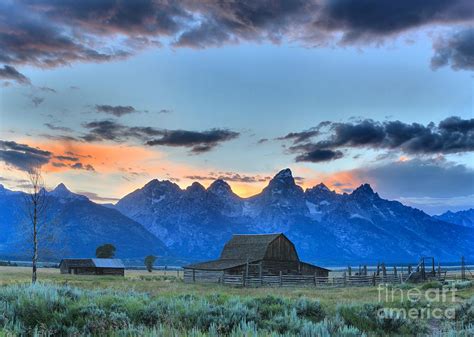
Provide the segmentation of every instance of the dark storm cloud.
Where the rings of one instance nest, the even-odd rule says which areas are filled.
[[[236,43],[242,40],[269,40],[276,43],[291,33],[293,27],[306,25],[311,22],[312,16],[316,14],[317,4],[312,1],[296,0],[292,1],[278,0],[265,0],[263,1],[196,1],[190,2],[188,7],[192,12],[201,14],[202,18],[194,25],[184,31],[177,39],[174,45],[198,48],[205,48],[211,46],[219,46],[225,43]]]
[[[55,167],[61,168],[63,167],[67,167],[67,165],[63,163],[59,162],[54,162],[51,164]]]
[[[294,143],[300,143],[308,140],[313,137],[318,135],[319,134],[319,130],[312,128],[312,129],[300,132],[292,132],[282,137],[276,138],[279,140],[293,140]]]
[[[399,0],[395,1],[391,0],[329,0],[323,2],[321,14],[315,22],[315,26],[344,33],[342,41],[348,43],[358,41],[367,41],[374,38],[381,38],[413,28],[431,24],[440,24],[471,21],[474,17],[474,13],[471,0]]]
[[[0,62],[13,65],[27,64],[45,67],[53,67],[78,62],[104,62],[127,57],[149,47],[161,46],[160,40],[168,39],[174,47],[204,48],[248,41],[269,41],[276,43],[287,41],[313,46],[339,42],[348,43],[358,43],[378,41],[410,29],[431,25],[450,24],[469,24],[473,19],[472,1],[468,0],[323,0],[201,1],[195,0],[179,1],[143,0],[129,1],[21,0],[17,2],[1,2],[0,8]],[[463,52],[458,40],[436,46],[435,64],[450,62],[454,67],[461,68],[466,67],[459,57]]]
[[[344,155],[340,150],[346,148],[359,148],[395,150],[410,154],[426,155],[431,154],[443,154],[469,152],[474,150],[474,119],[463,119],[453,116],[443,120],[436,125],[432,123],[425,125],[414,123],[409,124],[398,121],[379,122],[371,120],[365,120],[353,123],[325,122],[313,129],[319,130],[318,139],[309,136],[304,143],[298,136],[290,137],[282,137],[282,139],[292,139],[293,145],[289,148],[289,152],[298,154],[296,161],[321,162],[340,158]]]
[[[24,85],[28,85],[32,83],[31,82],[29,78],[19,72],[13,67],[8,65],[4,65],[3,68],[0,68],[0,79],[7,80],[13,80],[19,83]]]
[[[69,166],[70,168],[80,170],[95,171],[94,167],[92,165],[88,164],[84,164],[80,162],[76,163]]]
[[[62,161],[71,161],[75,162],[79,160],[79,158],[78,157],[68,156],[61,155],[59,156],[55,156],[55,159]]]
[[[341,158],[343,157],[343,153],[340,151],[336,151],[325,149],[315,149],[311,150],[310,148],[310,150],[304,153],[304,154],[299,155],[294,159],[298,162],[313,162],[315,163],[329,161]]]
[[[210,151],[221,143],[238,137],[239,133],[225,129],[213,129],[206,131],[171,130],[148,127],[129,127],[111,120],[105,120],[86,123],[83,126],[90,131],[81,138],[86,141],[101,141],[106,140],[111,141],[122,142],[128,139],[136,139],[140,141],[144,141],[146,145],[153,146],[163,146],[186,147],[191,148],[191,152],[197,154]]]
[[[211,130],[199,132],[195,131],[179,130],[163,130],[161,137],[146,142],[146,144],[152,146],[156,145],[175,146],[180,147],[178,146],[191,147],[191,152],[198,153],[207,152],[211,150],[220,143],[234,139],[238,137],[239,133],[225,129],[211,129]]]
[[[87,123],[83,125],[86,129],[89,129],[89,133],[82,137],[86,141],[98,141],[107,140],[121,142],[131,137],[142,137],[138,134],[132,134],[129,127],[123,125],[109,120],[104,120],[102,121],[96,121]]]
[[[95,110],[98,112],[109,114],[119,117],[124,115],[134,113],[138,111],[133,107],[131,106],[123,106],[99,105],[95,105]]]
[[[118,48],[107,48],[107,43],[97,45],[97,37],[76,29],[70,23],[62,23],[48,18],[44,11],[54,3],[47,1],[32,1],[28,4],[22,3],[1,2],[0,7],[0,52],[0,62],[15,64],[30,64],[42,67],[51,67],[68,64],[77,61],[90,61],[94,62],[107,61],[117,58],[128,56],[129,53]],[[68,21],[67,14],[64,19]],[[83,3],[93,4],[88,1]]]
[[[455,70],[465,69],[474,70],[474,28],[470,28],[459,31],[448,37],[442,37],[435,41],[433,47],[435,51],[435,55],[432,57],[431,62],[432,68],[435,69],[448,65]]]
[[[41,166],[49,162],[51,158],[52,154],[51,152],[31,147],[25,144],[20,144],[13,141],[6,141],[0,140],[0,160],[20,170],[27,171],[32,169],[32,168]]]

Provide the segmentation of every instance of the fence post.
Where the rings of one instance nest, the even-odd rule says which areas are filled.
[[[378,261],[377,266],[377,272],[376,272],[378,276],[380,273],[380,264]]]
[[[245,277],[245,271],[242,271],[242,286],[245,287],[246,286]]]
[[[195,281],[195,269],[192,269],[192,274],[193,284]]]
[[[315,272],[314,275],[314,284],[316,287],[317,283],[317,272]]]
[[[346,286],[346,272],[344,272],[343,275],[343,285]]]
[[[348,266],[348,275],[351,276],[352,275],[352,271],[351,266]]]
[[[365,277],[366,276],[368,275],[367,270],[367,265],[364,265],[363,269]]]
[[[372,280],[372,285],[375,286],[376,286],[376,275],[377,274],[373,273]]]
[[[279,286],[282,287],[282,271],[279,271]]]
[[[422,280],[424,281],[426,280],[426,276],[425,271],[426,273],[425,266],[425,260],[426,259],[422,258],[421,266],[421,270]]]
[[[438,278],[441,278],[441,269],[440,262],[438,262]]]
[[[394,275],[397,276],[397,268],[395,265],[393,268]]]
[[[435,267],[435,261],[433,256],[432,261],[432,275],[435,276],[436,276]]]
[[[410,265],[408,265],[408,274],[410,275],[412,272],[412,266]]]
[[[461,258],[461,276],[462,280],[465,280],[466,277],[465,272],[466,267],[465,266],[465,260],[463,255]]]
[[[247,257],[245,272],[245,278],[244,285],[248,285],[248,281],[249,267],[249,260]]]

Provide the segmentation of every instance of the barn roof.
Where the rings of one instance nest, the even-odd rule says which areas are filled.
[[[276,233],[272,234],[234,234],[232,238],[226,243],[218,260],[213,260],[184,266],[185,269],[210,270],[224,270],[244,265],[248,262],[250,263],[262,260],[264,260],[269,245],[276,239],[281,236],[288,240],[293,246],[293,244],[283,233]],[[315,266],[311,264],[299,261],[298,262],[323,270],[329,271],[329,270],[321,267]]]
[[[118,259],[117,259],[96,258],[92,259],[96,267],[101,268],[125,268],[124,264],[123,264],[122,260]]]
[[[66,263],[70,267],[84,267],[89,268],[87,267],[96,268],[125,268],[123,262],[119,259],[94,258],[83,258],[81,259],[63,259],[60,264]]]
[[[243,260],[239,259],[236,260],[232,259],[223,260],[219,259],[221,260],[215,260],[198,263],[185,266],[184,268],[194,269],[207,270],[222,270],[232,268],[246,264],[247,260]],[[248,261],[251,262],[253,261]]]
[[[220,259],[247,260],[259,260],[263,259],[267,250],[269,244],[282,234],[280,232],[275,234],[239,234],[233,235],[232,239],[226,243],[221,254]]]

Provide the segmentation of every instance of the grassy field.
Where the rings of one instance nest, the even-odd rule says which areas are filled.
[[[67,289],[77,289],[82,292],[64,305],[68,315],[79,306],[86,308],[94,307],[104,313],[104,320],[109,320],[113,317],[125,317],[117,326],[110,324],[111,330],[100,330],[95,324],[92,328],[84,322],[76,327],[73,319],[70,323],[60,313],[57,319],[65,326],[72,325],[77,336],[86,331],[93,335],[116,335],[115,327],[131,329],[126,335],[164,335],[175,336],[184,335],[195,336],[214,335],[276,335],[297,335],[306,328],[308,336],[319,336],[328,331],[330,336],[395,335],[401,336],[414,334],[414,328],[423,335],[445,335],[449,332],[452,336],[470,336],[474,331],[470,325],[474,323],[474,287],[472,282],[459,283],[454,297],[448,295],[445,301],[441,300],[428,301],[423,299],[414,303],[407,300],[406,293],[416,286],[404,285],[394,288],[383,288],[380,293],[378,287],[318,288],[236,288],[211,284],[185,284],[175,271],[149,273],[145,271],[126,271],[126,277],[61,275],[58,269],[39,269],[38,279],[52,289],[33,290],[25,286],[30,280],[31,268],[15,267],[0,267],[0,304],[4,290],[3,301],[9,305],[17,324],[23,324],[22,329],[31,333],[35,327],[31,322],[18,322],[18,316],[22,309],[16,301],[17,309],[6,299],[29,293],[32,297],[51,292],[58,296]],[[413,320],[392,318],[381,320],[377,323],[373,323],[375,312],[380,307],[414,309],[418,310],[439,308],[443,310],[456,308],[456,319],[436,319],[428,317]],[[150,322],[143,318],[142,308],[157,307],[164,307],[171,318],[163,321],[160,317]],[[416,285],[420,291],[431,291],[434,295],[434,289],[443,289],[440,283]],[[4,319],[3,325],[11,325],[2,331],[2,321],[0,315],[0,334],[13,334],[12,320]],[[42,331],[66,333],[55,326],[55,322],[51,327],[43,324]],[[134,304],[124,304],[124,308],[117,309],[113,302],[122,303],[125,298]],[[202,317],[209,317],[207,324],[202,322]],[[103,298],[110,298],[110,303],[103,303]],[[227,307],[232,307],[234,311],[228,312]],[[45,298],[38,300],[44,305]],[[193,311],[197,316],[190,316]],[[231,330],[224,329],[231,325]],[[40,318],[36,323],[42,323]]]

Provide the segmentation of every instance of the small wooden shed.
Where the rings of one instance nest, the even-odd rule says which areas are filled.
[[[221,282],[224,276],[229,275],[241,275],[258,277],[284,275],[309,275],[317,277],[328,277],[329,270],[324,268],[300,261],[294,244],[282,233],[274,234],[242,234],[234,235],[225,245],[218,260],[214,260],[200,263],[192,264],[184,267],[184,282]]]
[[[83,259],[65,259],[61,260],[60,265],[60,270],[61,274],[93,275],[113,275],[124,276],[125,267],[123,263],[120,259],[92,258],[85,258]]]

